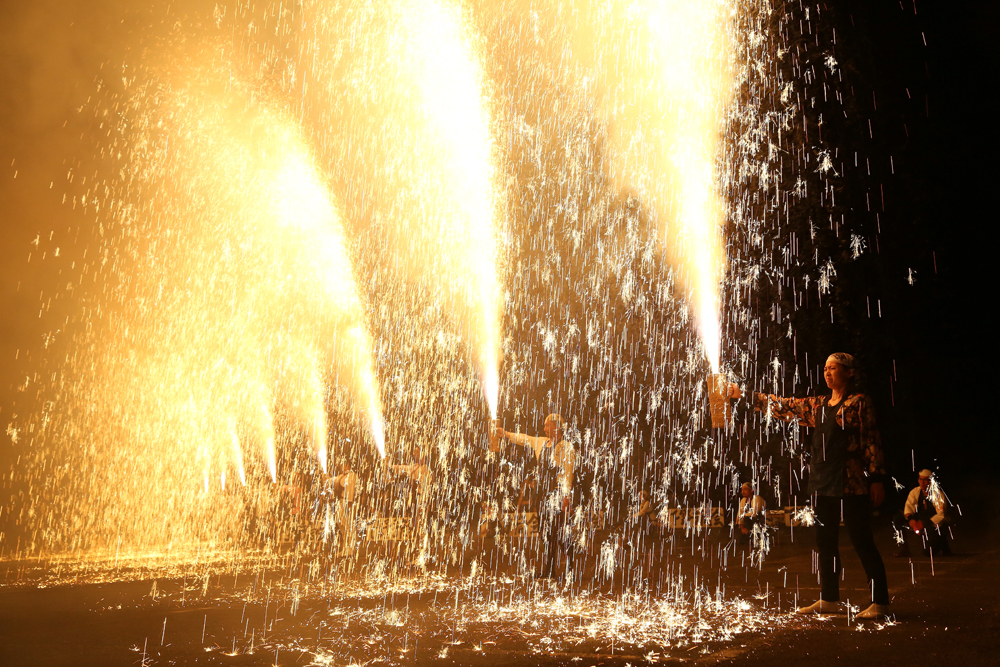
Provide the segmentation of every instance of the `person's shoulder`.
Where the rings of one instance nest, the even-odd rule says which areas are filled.
[[[870,403],[870,399],[867,394],[860,392],[851,394],[846,398],[844,400],[844,406],[849,406]]]

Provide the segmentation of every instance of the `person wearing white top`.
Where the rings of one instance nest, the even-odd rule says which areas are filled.
[[[336,520],[339,528],[340,546],[340,554],[345,555],[353,549],[356,542],[355,519],[355,501],[358,476],[351,468],[349,462],[345,459],[338,464],[337,475],[330,480],[330,492],[333,497],[336,510]]]
[[[568,508],[572,495],[577,454],[572,445],[564,439],[562,418],[557,414],[551,414],[546,417],[543,428],[545,436],[529,436],[524,434],[505,431],[502,427],[497,426],[496,435],[516,444],[524,446],[534,452],[536,459],[560,470],[557,476],[558,490],[561,496],[564,509]]]
[[[742,536],[740,541],[747,541],[752,533],[755,525],[760,526],[765,525],[766,517],[766,502],[756,493],[751,483],[747,482],[741,486],[741,497],[737,514]]]
[[[541,540],[540,563],[542,576],[555,576],[562,567],[571,568],[570,563],[574,557],[570,508],[572,497],[577,454],[572,445],[564,439],[562,418],[557,414],[551,414],[546,417],[543,428],[545,435],[536,437],[504,431],[499,425],[495,431],[495,436],[525,447],[532,451],[542,468],[557,468],[556,486],[542,502],[539,530]],[[542,493],[545,494],[545,476],[542,476]]]
[[[897,539],[902,540],[899,551],[895,555],[899,557],[910,557],[910,550],[905,536],[908,531],[921,538],[926,550],[932,550],[935,555],[950,555],[947,534],[941,530],[947,526],[946,515],[947,502],[942,492],[935,482],[933,471],[925,469],[918,474],[918,486],[912,489],[909,493],[902,513],[897,513],[893,519],[893,524],[897,532]]]

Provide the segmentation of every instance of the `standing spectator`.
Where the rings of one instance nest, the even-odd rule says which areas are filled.
[[[753,393],[753,404],[756,409],[784,421],[793,421],[814,430],[809,452],[810,470],[808,491],[813,497],[821,590],[820,599],[811,605],[797,609],[798,613],[829,613],[838,611],[839,583],[842,564],[839,551],[839,525],[842,517],[871,586],[873,603],[855,618],[872,619],[887,615],[890,601],[884,564],[873,537],[870,522],[871,508],[884,502],[883,470],[883,454],[870,397],[855,390],[855,359],[847,353],[834,353],[827,358],[823,377],[832,394],[828,396],[789,398]],[[736,398],[740,396],[739,388],[731,384],[730,395]]]

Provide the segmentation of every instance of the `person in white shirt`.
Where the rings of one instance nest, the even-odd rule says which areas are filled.
[[[329,492],[333,499],[336,519],[339,531],[341,556],[353,550],[356,541],[355,520],[355,504],[358,476],[351,468],[350,463],[345,459],[338,463],[336,476],[329,480]]]
[[[561,497],[563,509],[568,509],[572,496],[577,453],[571,444],[564,439],[562,418],[557,414],[551,414],[546,417],[543,427],[545,436],[534,436],[506,431],[500,426],[496,426],[496,435],[516,444],[524,446],[534,452],[536,459],[545,467],[557,468],[557,490]]]
[[[497,437],[525,447],[534,453],[534,457],[543,471],[540,477],[540,509],[539,524],[541,567],[542,576],[555,576],[564,567],[571,569],[570,563],[574,557],[570,509],[572,498],[577,453],[571,444],[564,439],[563,420],[558,414],[551,414],[546,417],[543,428],[545,435],[536,437],[504,431],[499,425],[494,432]],[[551,477],[545,470],[555,471],[555,484],[553,489],[550,482]]]
[[[906,537],[907,531],[920,536],[926,549],[932,550],[935,555],[951,555],[945,530],[947,502],[943,493],[934,480],[933,471],[925,469],[918,474],[918,487],[912,489],[908,495],[903,512],[897,513],[893,520],[893,524],[902,540],[900,549],[895,555],[899,557],[910,557],[910,552]]]
[[[766,519],[766,503],[755,491],[751,483],[747,482],[741,486],[741,496],[737,516],[741,533],[740,542],[747,542],[752,534],[755,526],[764,526]]]

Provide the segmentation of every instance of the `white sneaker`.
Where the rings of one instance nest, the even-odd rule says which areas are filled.
[[[868,619],[876,619],[889,616],[889,609],[888,605],[872,604],[866,609],[856,614],[854,618],[863,620]]]
[[[811,605],[800,608],[796,610],[796,614],[808,614],[812,613],[819,614],[843,613],[839,603],[835,602],[830,602],[820,599]]]

